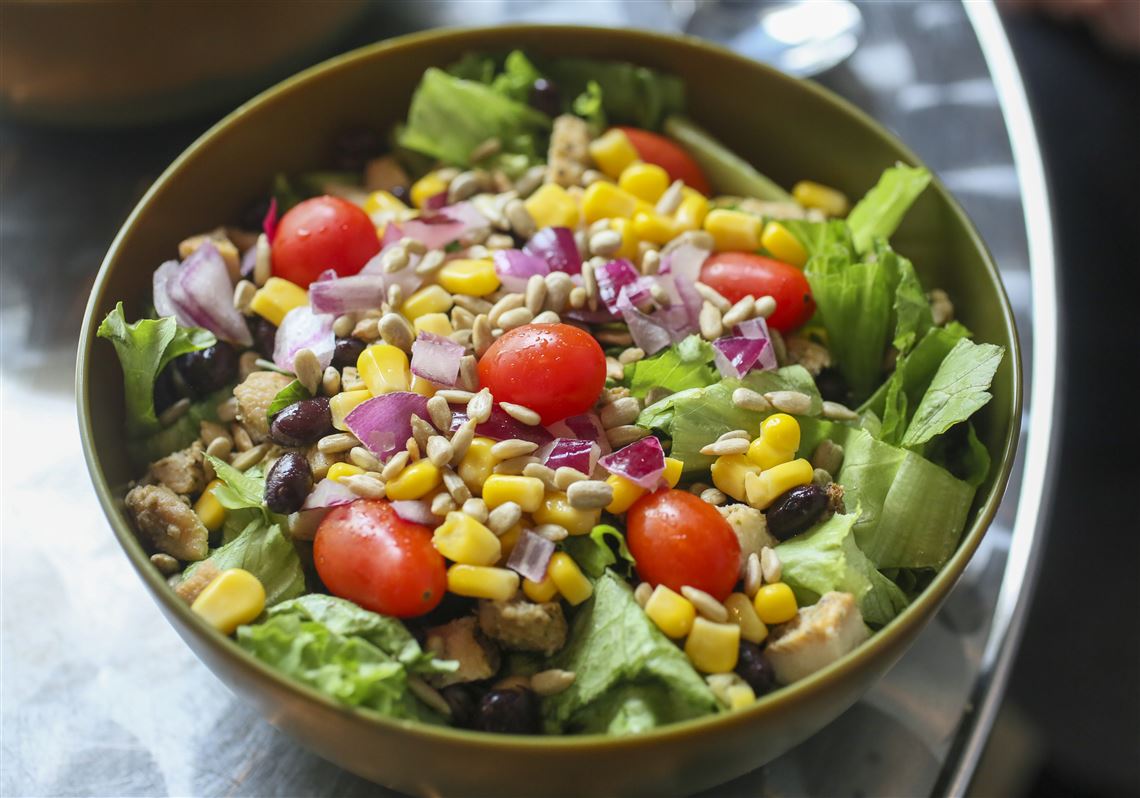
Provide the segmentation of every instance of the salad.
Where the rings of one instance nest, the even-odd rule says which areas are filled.
[[[944,292],[922,287],[912,263],[887,242],[930,178],[926,170],[894,164],[853,207],[839,190],[804,180],[787,192],[686,118],[680,79],[626,63],[576,59],[533,60],[514,51],[506,56],[474,54],[423,75],[403,123],[391,131],[351,131],[334,142],[330,171],[278,176],[244,221],[187,237],[153,275],[152,311],[130,323],[120,302],[99,328],[122,362],[127,412],[125,443],[139,470],[123,501],[154,564],[193,611],[262,662],[347,705],[388,717],[507,733],[640,733],[667,723],[740,708],[837,660],[892,620],[951,557],[991,461],[969,418],[987,402],[1003,348],[973,341]]]

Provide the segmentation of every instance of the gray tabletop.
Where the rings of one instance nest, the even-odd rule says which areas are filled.
[[[300,748],[238,700],[184,645],[153,604],[120,552],[102,516],[80,454],[73,394],[74,341],[87,291],[110,237],[146,185],[201,128],[200,121],[137,133],[68,134],[31,130],[6,122],[0,125],[0,405],[2,412],[0,523],[0,795],[391,795]],[[819,79],[891,127],[920,154],[964,205],[996,258],[1013,303],[1032,379],[1023,441],[1011,486],[994,526],[943,610],[891,673],[839,720],[779,760],[708,795],[913,795],[962,792],[992,720],[1032,587],[1041,496],[1048,483],[1053,384],[1056,366],[1052,246],[1044,182],[1019,80],[991,4],[862,3],[866,29],[854,56]],[[582,4],[417,3],[412,24],[483,24],[509,19],[566,21],[581,17]],[[593,23],[676,29],[677,21],[660,3],[589,4]]]

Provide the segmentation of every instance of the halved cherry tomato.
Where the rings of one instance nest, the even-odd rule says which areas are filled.
[[[640,577],[652,585],[663,584],[676,591],[687,585],[705,591],[719,600],[725,599],[732,591],[738,579],[741,557],[740,544],[731,526],[714,506],[685,491],[670,489],[646,495],[633,504],[627,514],[627,541]]]
[[[593,406],[604,385],[606,377],[605,355],[599,344],[589,333],[567,324],[556,323],[521,326],[505,333],[493,343],[478,363],[479,382],[490,390],[496,400],[519,404],[538,412],[544,425],[586,412]]]
[[[336,507],[326,515],[318,527],[313,548],[315,567],[321,579],[332,594],[349,600],[364,608],[381,614],[404,618],[419,616],[432,610],[441,602],[446,589],[445,560],[432,545],[432,531],[427,527],[400,519],[387,500],[358,500],[349,504]]]
[[[279,223],[272,245],[272,265],[274,274],[305,288],[327,269],[333,269],[340,277],[356,274],[382,247],[371,219],[361,208],[343,199],[326,195],[302,201],[285,213]]]
[[[776,311],[767,321],[769,326],[783,332],[794,330],[804,324],[814,314],[815,306],[807,279],[802,271],[793,266],[760,255],[738,252],[723,252],[709,257],[702,266],[700,280],[734,303],[748,295],[758,298],[770,294],[776,301]]]
[[[664,136],[637,128],[623,126],[619,128],[625,133],[643,161],[662,167],[672,180],[681,179],[688,186],[707,196],[711,194],[711,189],[707,180],[696,161],[678,144]]]

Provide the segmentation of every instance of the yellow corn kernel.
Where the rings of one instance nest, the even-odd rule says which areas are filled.
[[[665,469],[663,473],[663,478],[669,488],[675,488],[681,478],[684,465],[683,461],[677,458],[665,457]]]
[[[667,243],[677,236],[680,232],[672,218],[653,212],[637,212],[633,218],[633,231],[635,236],[641,240],[659,244]]]
[[[745,490],[747,503],[756,509],[765,510],[781,495],[794,487],[810,484],[813,477],[813,468],[808,460],[800,458],[757,473],[750,473],[745,476]]]
[[[778,413],[770,416],[762,422],[759,435],[750,445],[747,453],[748,459],[762,469],[767,469],[793,460],[800,444],[800,429],[797,419],[785,413]]]
[[[578,203],[574,197],[558,184],[548,183],[543,185],[525,201],[525,208],[530,214],[538,228],[551,226],[576,227],[579,220]]]
[[[520,578],[516,572],[503,568],[462,564],[454,564],[447,571],[448,590],[456,595],[500,601],[506,601],[512,598],[518,590]]]
[[[593,589],[592,583],[582,572],[574,560],[564,552],[556,552],[551,558],[547,570],[548,577],[557,588],[559,593],[571,604],[575,606],[582,603],[592,595]]]
[[[694,666],[699,670],[706,673],[728,673],[734,669],[737,661],[740,637],[740,628],[734,623],[717,623],[698,616],[694,621],[684,647],[685,652]]]
[[[499,537],[502,554],[498,563],[501,567],[506,567],[506,563],[519,540],[523,531],[521,524],[517,524]]]
[[[646,490],[625,477],[617,474],[612,474],[606,478],[606,482],[613,488],[613,495],[611,503],[605,507],[606,511],[612,514],[618,514],[625,513],[635,501],[645,494]]]
[[[330,409],[333,427],[338,430],[345,431],[349,430],[344,420],[357,406],[373,397],[367,389],[348,391],[337,394],[330,399]]]
[[[456,259],[445,264],[440,270],[437,278],[440,285],[453,294],[464,294],[474,296],[484,296],[493,292],[499,288],[501,282],[497,274],[492,259]]]
[[[761,218],[740,211],[721,209],[710,210],[702,223],[704,230],[713,236],[715,251],[739,251],[752,252],[760,247]]]
[[[675,226],[680,231],[700,230],[709,212],[709,202],[704,196],[694,190],[686,189],[687,193],[673,215]]]
[[[225,508],[213,493],[213,489],[222,483],[217,479],[213,479],[205,488],[193,508],[205,527],[211,532],[217,531],[224,522],[226,514]]]
[[[497,474],[491,474],[484,482],[482,488],[482,497],[488,508],[492,509],[508,501],[512,501],[518,504],[524,512],[534,513],[542,504],[545,487],[541,480],[531,477]]]
[[[394,478],[387,483],[386,492],[387,497],[392,500],[411,500],[423,498],[441,483],[441,474],[439,468],[428,459],[421,459],[407,466]]]
[[[755,703],[756,699],[755,693],[751,686],[742,682],[731,686],[726,690],[727,708],[731,710],[743,709]]]
[[[427,174],[411,186],[410,193],[413,204],[416,208],[423,209],[429,199],[448,190],[448,183],[439,177],[435,172]]]
[[[802,269],[809,256],[800,241],[781,223],[774,221],[769,221],[765,226],[761,235],[761,244],[774,258]]]
[[[612,179],[617,179],[628,166],[638,160],[639,156],[637,151],[628,137],[623,131],[615,128],[610,130],[590,143],[589,148],[589,154],[600,171]]]
[[[818,209],[830,217],[840,217],[846,215],[848,208],[848,201],[845,195],[836,189],[810,181],[800,181],[793,186],[792,197],[801,207]]]
[[[413,294],[405,300],[401,308],[401,312],[404,316],[413,321],[419,317],[431,313],[445,313],[451,309],[453,302],[451,294],[439,285],[428,285]]]
[[[240,625],[253,622],[265,608],[266,594],[263,586],[256,576],[245,570],[234,568],[223,571],[206,586],[191,605],[191,610],[200,616],[212,626],[227,635],[232,634]]]
[[[416,333],[425,332],[442,336],[450,336],[454,331],[451,321],[447,314],[443,313],[428,313],[418,317],[414,321],[414,328]]]
[[[740,501],[746,501],[746,493],[745,482],[748,474],[757,475],[761,470],[743,455],[722,455],[715,460],[711,466],[711,474],[714,486],[729,496]]]
[[[587,223],[592,223],[601,219],[632,218],[639,208],[639,199],[611,183],[599,181],[586,188],[582,198],[582,216]]]
[[[663,584],[659,584],[654,589],[644,608],[646,614],[666,636],[676,639],[682,638],[689,634],[696,616],[695,607],[690,601]]]
[[[618,181],[619,187],[642,200],[651,203],[656,203],[669,187],[671,181],[666,171],[661,167],[654,164],[635,162],[626,167],[620,174]]]
[[[413,374],[409,388],[411,392],[430,398],[435,395],[437,389],[434,383],[418,375]]]
[[[326,475],[328,479],[336,480],[340,480],[345,477],[363,474],[365,470],[351,463],[337,462],[330,466]]]
[[[308,304],[308,295],[306,290],[287,280],[271,276],[262,287],[256,291],[250,302],[249,309],[279,327],[285,317],[292,309]]]
[[[794,593],[786,583],[778,582],[762,586],[757,593],[754,599],[754,607],[757,615],[762,622],[769,625],[779,624],[787,622],[796,616],[798,608]]]
[[[476,437],[472,441],[462,459],[458,468],[458,473],[470,491],[476,495],[480,495],[484,484],[491,475],[494,467],[500,460],[491,454],[491,450],[496,441],[492,439],[483,437]]]
[[[558,594],[558,589],[548,574],[541,582],[535,582],[529,579],[524,579],[522,583],[522,588],[525,595],[532,601],[536,603],[546,603],[552,601]]]
[[[631,220],[623,218],[611,219],[610,228],[621,236],[621,244],[618,250],[613,254],[613,258],[623,258],[633,260],[638,258],[638,246],[639,240],[634,233]]]
[[[758,644],[765,640],[768,634],[768,630],[757,614],[752,601],[748,596],[742,593],[733,593],[725,600],[724,605],[728,611],[730,621],[737,624],[741,631],[741,638],[747,641]]]
[[[572,506],[564,492],[550,492],[543,499],[540,506],[531,511],[535,522],[540,524],[549,523],[557,524],[567,529],[569,535],[583,535],[589,533],[600,520],[601,509],[579,509]]]
[[[403,202],[387,191],[379,190],[369,194],[364,203],[363,209],[370,216],[379,213],[396,213],[401,214],[409,210]]]
[[[410,384],[411,376],[409,360],[403,350],[389,344],[380,343],[369,346],[360,354],[356,366],[359,374],[372,396],[399,391],[408,391]]]
[[[489,566],[499,561],[502,550],[499,538],[484,525],[465,513],[459,512],[448,512],[444,523],[437,527],[434,531],[432,539],[433,546],[447,559],[463,564]]]

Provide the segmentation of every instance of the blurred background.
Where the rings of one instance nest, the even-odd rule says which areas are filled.
[[[1016,477],[1001,515],[945,610],[888,679],[832,727],[769,767],[714,794],[920,795],[965,787],[974,795],[1140,795],[1140,530],[1130,498],[1140,476],[1140,433],[1132,415],[1137,274],[1134,238],[1140,216],[1140,0],[1053,0],[848,3],[834,0],[787,3],[631,0],[612,2],[371,2],[364,0],[259,3],[165,2],[53,3],[6,0],[0,3],[0,327],[1,474],[0,795],[376,794],[376,789],[293,745],[229,695],[162,622],[107,532],[79,455],[73,395],[74,348],[89,287],[113,236],[143,192],[177,154],[236,105],[300,68],[377,39],[435,26],[516,21],[569,21],[685,32],[713,39],[793,73],[812,76],[888,125],[932,166],[974,219],[1001,267],[1027,347],[1041,347],[1058,370],[1050,440],[1035,443],[1056,477],[1041,495]],[[1029,213],[1044,197],[1023,195],[1042,165],[1049,184],[1050,219]],[[1040,330],[1035,289],[1056,298],[1059,328]],[[1025,84],[1033,126],[1020,126],[1018,87]],[[988,701],[1001,704],[991,735],[983,710]],[[1056,284],[1048,286],[1048,254],[1056,242]],[[1011,656],[1007,684],[994,657]],[[1001,58],[1007,38],[1017,65]]]

